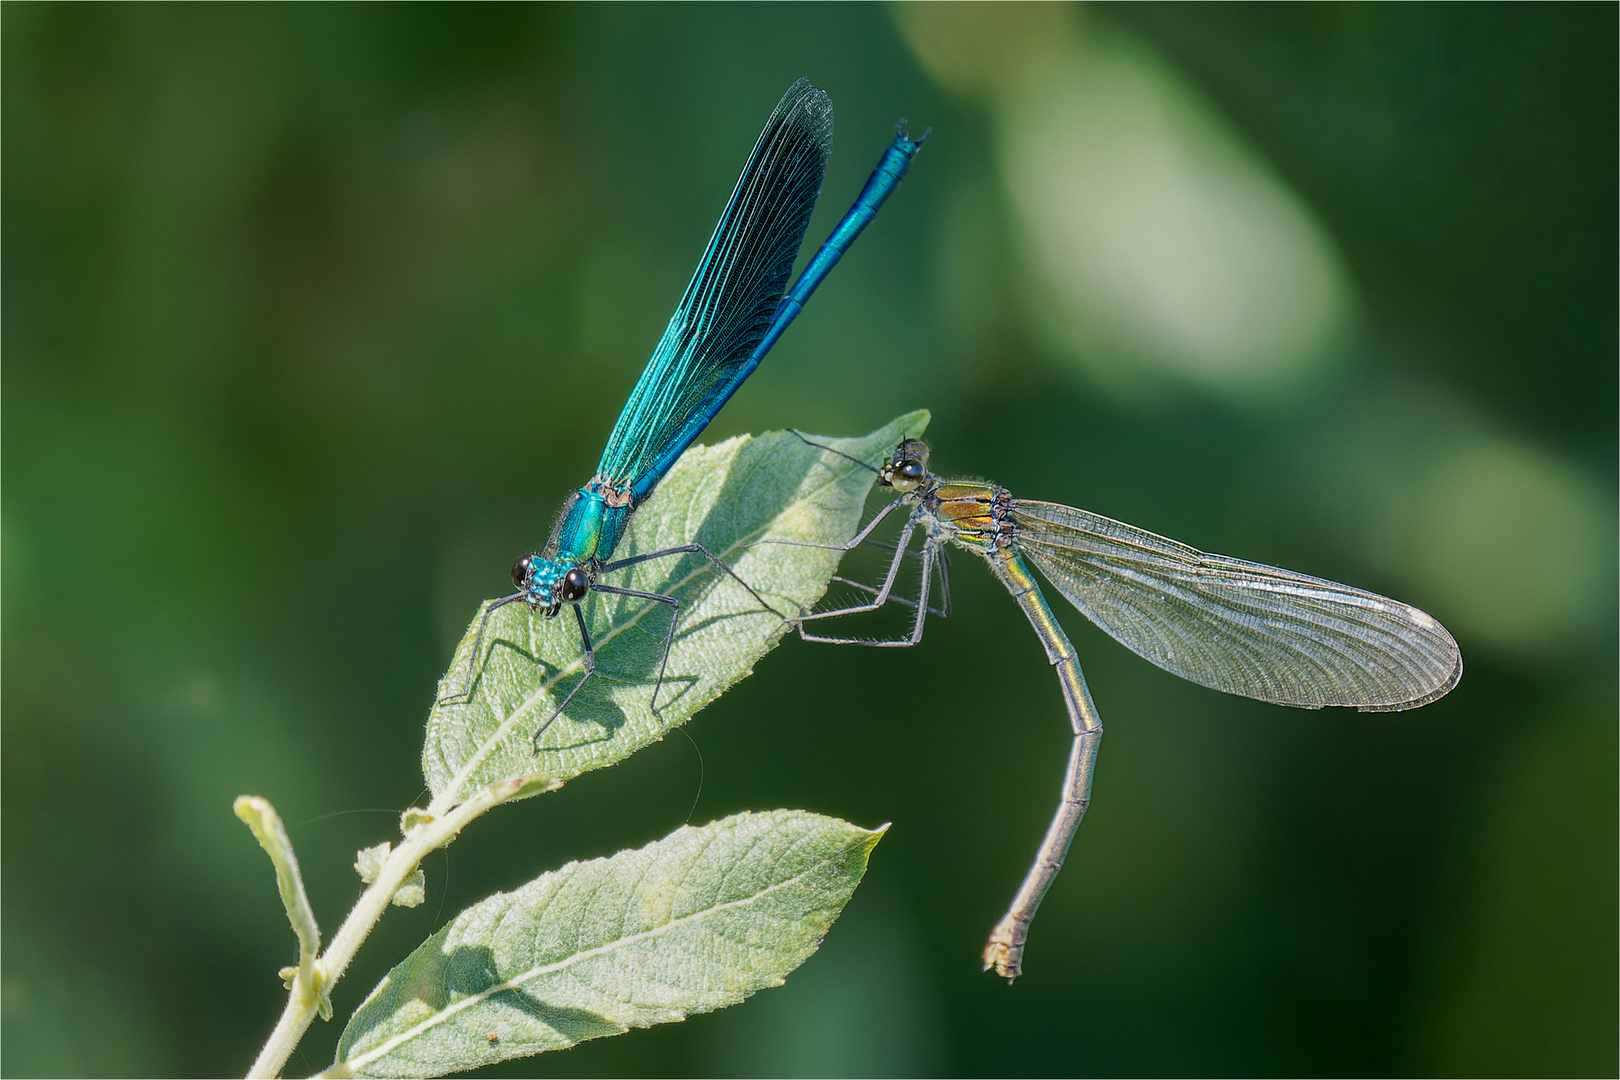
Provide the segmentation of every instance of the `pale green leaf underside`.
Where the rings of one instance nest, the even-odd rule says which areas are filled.
[[[766,987],[774,986],[812,954],[863,876],[870,852],[883,833],[804,811],[780,810],[736,815],[700,828],[685,827],[645,848],[560,868],[510,893],[498,893],[465,910],[390,972],[355,1014],[342,1035],[334,1072],[381,1076],[428,1077],[525,1056],[729,1006]]]
[[[666,604],[593,592],[582,602],[600,672],[543,735],[538,756],[530,738],[583,675],[583,651],[571,611],[549,620],[519,603],[495,611],[485,634],[471,699],[433,707],[423,753],[424,774],[435,799],[464,800],[476,787],[536,771],[564,779],[614,763],[661,737],[742,678],[790,627],[698,554],[653,560],[602,578],[606,584],[675,596],[683,604],[656,716],[649,707],[669,616]],[[755,546],[764,537],[841,543],[855,532],[875,473],[787,433],[777,432],[691,447],[635,515],[615,558],[697,542],[717,554],[777,610],[789,616],[808,611],[822,595],[838,563],[838,552],[780,545]],[[903,438],[919,436],[929,420],[926,410],[899,417],[869,436],[853,439],[810,438],[874,465]],[[440,698],[463,696],[477,627],[475,617],[440,685]]]

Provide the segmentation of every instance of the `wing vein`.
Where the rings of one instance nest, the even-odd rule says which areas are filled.
[[[1350,706],[1382,712],[1412,708],[1443,696],[1461,677],[1461,656],[1455,642],[1439,623],[1420,610],[1374,593],[1303,574],[1200,551],[1127,524],[1059,504],[1014,500],[1015,543],[1059,592],[1110,636],[1151,662],[1182,677],[1225,692],[1301,707]]]

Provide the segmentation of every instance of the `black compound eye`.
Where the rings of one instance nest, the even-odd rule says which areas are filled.
[[[574,567],[569,570],[564,577],[559,590],[561,599],[566,602],[574,602],[580,600],[587,592],[591,581],[585,570],[579,567]]]
[[[531,556],[524,556],[513,564],[511,572],[514,583],[520,589],[525,587],[528,579],[531,565]]]
[[[889,472],[888,484],[896,490],[906,494],[914,490],[926,479],[927,471],[925,462],[913,458],[902,461],[892,466]]]

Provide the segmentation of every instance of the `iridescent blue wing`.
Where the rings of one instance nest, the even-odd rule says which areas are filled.
[[[1126,524],[1059,504],[1014,500],[1015,544],[1074,606],[1120,643],[1161,668],[1201,685],[1270,702],[1305,707],[1354,706],[1366,712],[1413,709],[1445,695],[1459,680],[1463,664],[1456,642],[1436,620],[1414,607],[1369,592],[1287,570],[1206,553]]]
[[[666,467],[698,434],[723,403],[730,379],[749,359],[769,327],[785,288],[821,187],[832,140],[832,105],[826,93],[802,78],[789,88],[764,128],[685,293],[616,424],[599,465],[595,482],[622,494],[638,484],[647,491],[658,477],[647,475],[658,466]]]

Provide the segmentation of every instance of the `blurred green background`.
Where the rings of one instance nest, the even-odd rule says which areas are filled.
[[[598,856],[745,808],[804,807],[891,829],[845,917],[799,974],[739,1008],[505,1067],[506,1075],[1614,1074],[1616,1070],[1616,8],[1612,6],[100,6],[5,4],[3,19],[4,447],[3,1068],[7,1075],[219,1075],[245,1070],[278,1012],[293,947],[266,858],[229,809],[239,792],[269,796],[287,819],[322,926],[331,932],[358,892],[353,851],[396,834],[398,811],[420,795],[419,739],[435,680],[479,599],[508,591],[507,566],[543,539],[558,501],[587,477],[768,112],[797,75],[832,93],[839,134],[812,240],[847,206],[901,115],[935,131],[906,184],[707,437],[783,426],[850,435],[926,405],[936,468],[1118,517],[1197,545],[1386,591],[1436,614],[1457,635],[1468,667],[1457,691],[1414,714],[1304,713],[1223,697],[1160,673],[1063,609],[1107,724],[1091,812],[1032,933],[1026,976],[1011,988],[978,970],[979,945],[1016,885],[1052,810],[1070,739],[1055,680],[1016,607],[973,559],[957,559],[954,613],[904,653],[786,643],[685,730],[616,768],[493,815],[427,864],[429,903],[389,914],[335,995],[340,1021],[404,952],[467,903],[569,859]],[[329,1062],[337,1024],[315,1026],[289,1073]]]

